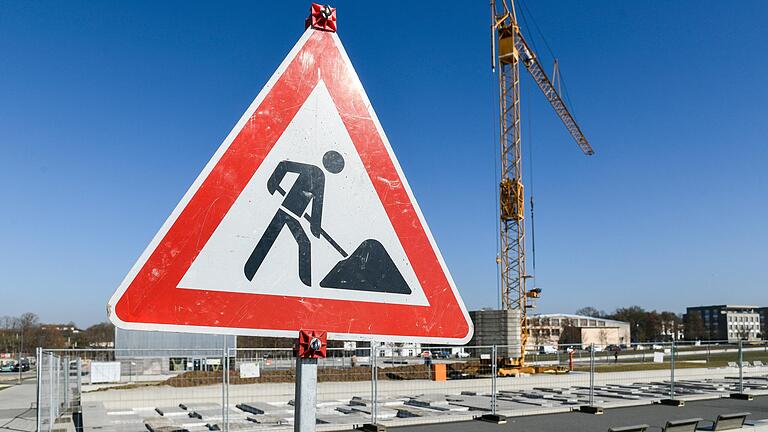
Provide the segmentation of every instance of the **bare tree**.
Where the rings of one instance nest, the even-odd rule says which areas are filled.
[[[587,316],[591,317],[602,318],[606,317],[606,313],[603,311],[590,306],[586,306],[579,309],[574,313],[577,315]]]

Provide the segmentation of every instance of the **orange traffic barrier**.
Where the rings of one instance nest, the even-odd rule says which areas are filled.
[[[447,377],[446,370],[446,364],[431,364],[432,375],[432,381],[446,381]]]

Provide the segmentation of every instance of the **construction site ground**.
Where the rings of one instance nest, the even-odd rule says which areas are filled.
[[[231,384],[227,391],[229,406],[226,411],[222,410],[222,384],[200,385],[193,387],[175,387],[167,384],[87,392],[81,395],[85,426],[88,431],[114,432],[152,430],[164,430],[168,427],[203,432],[216,425],[221,426],[224,413],[228,418],[229,430],[288,430],[292,429],[294,386],[292,382],[264,382],[248,384]],[[385,379],[378,382],[378,420],[389,426],[465,421],[490,412],[492,379],[488,377],[442,381]],[[567,375],[535,375],[497,379],[497,408],[499,412],[516,418],[533,415],[567,413],[589,403],[589,373],[575,372]],[[630,372],[606,372],[596,374],[593,404],[606,408],[649,405],[670,396],[669,370],[647,370]],[[319,382],[318,387],[318,430],[341,430],[371,422],[371,383],[367,381]],[[675,397],[686,401],[720,399],[738,391],[738,368],[717,368],[680,369],[676,371]],[[768,368],[751,368],[746,375],[744,391],[757,395],[768,395]]]

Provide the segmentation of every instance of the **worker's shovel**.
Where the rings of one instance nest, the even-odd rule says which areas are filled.
[[[324,229],[320,227],[320,232],[322,237],[341,254],[344,258],[348,257],[348,253],[327,233]],[[286,192],[278,185],[276,189],[282,196],[286,196]],[[304,213],[303,217],[311,223],[310,214]]]

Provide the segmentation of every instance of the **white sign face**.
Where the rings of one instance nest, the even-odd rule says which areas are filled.
[[[664,361],[664,353],[662,352],[654,352],[654,357],[653,361],[656,363],[663,363]]]
[[[344,343],[344,350],[349,351],[353,351],[357,349],[357,347],[356,342],[352,341],[347,341],[345,342]]]
[[[240,364],[240,378],[256,378],[260,377],[260,365],[256,362],[246,362]]]
[[[261,167],[253,176],[180,282],[178,288],[313,298],[319,298],[428,306],[427,299],[346,129],[325,85],[321,80],[263,162]],[[323,169],[324,154],[335,150],[343,159],[343,169],[338,173],[325,172],[322,208],[322,228],[345,252],[352,253],[365,239],[375,239],[383,246],[411,292],[401,293],[329,288],[323,286],[322,281],[344,256],[324,236],[314,237],[307,217],[299,219],[286,210],[287,217],[300,224],[310,245],[311,280],[309,286],[300,279],[300,249],[288,225],[282,228],[250,280],[243,276],[243,268],[258,242],[267,235],[278,211],[285,208],[286,196],[280,192],[270,193],[268,185],[278,166],[285,160]],[[298,178],[298,174],[287,172],[278,185],[289,194]],[[315,200],[305,214],[310,214],[318,204]]]
[[[103,383],[119,383],[121,380],[121,362],[91,362],[90,369],[90,384]]]

